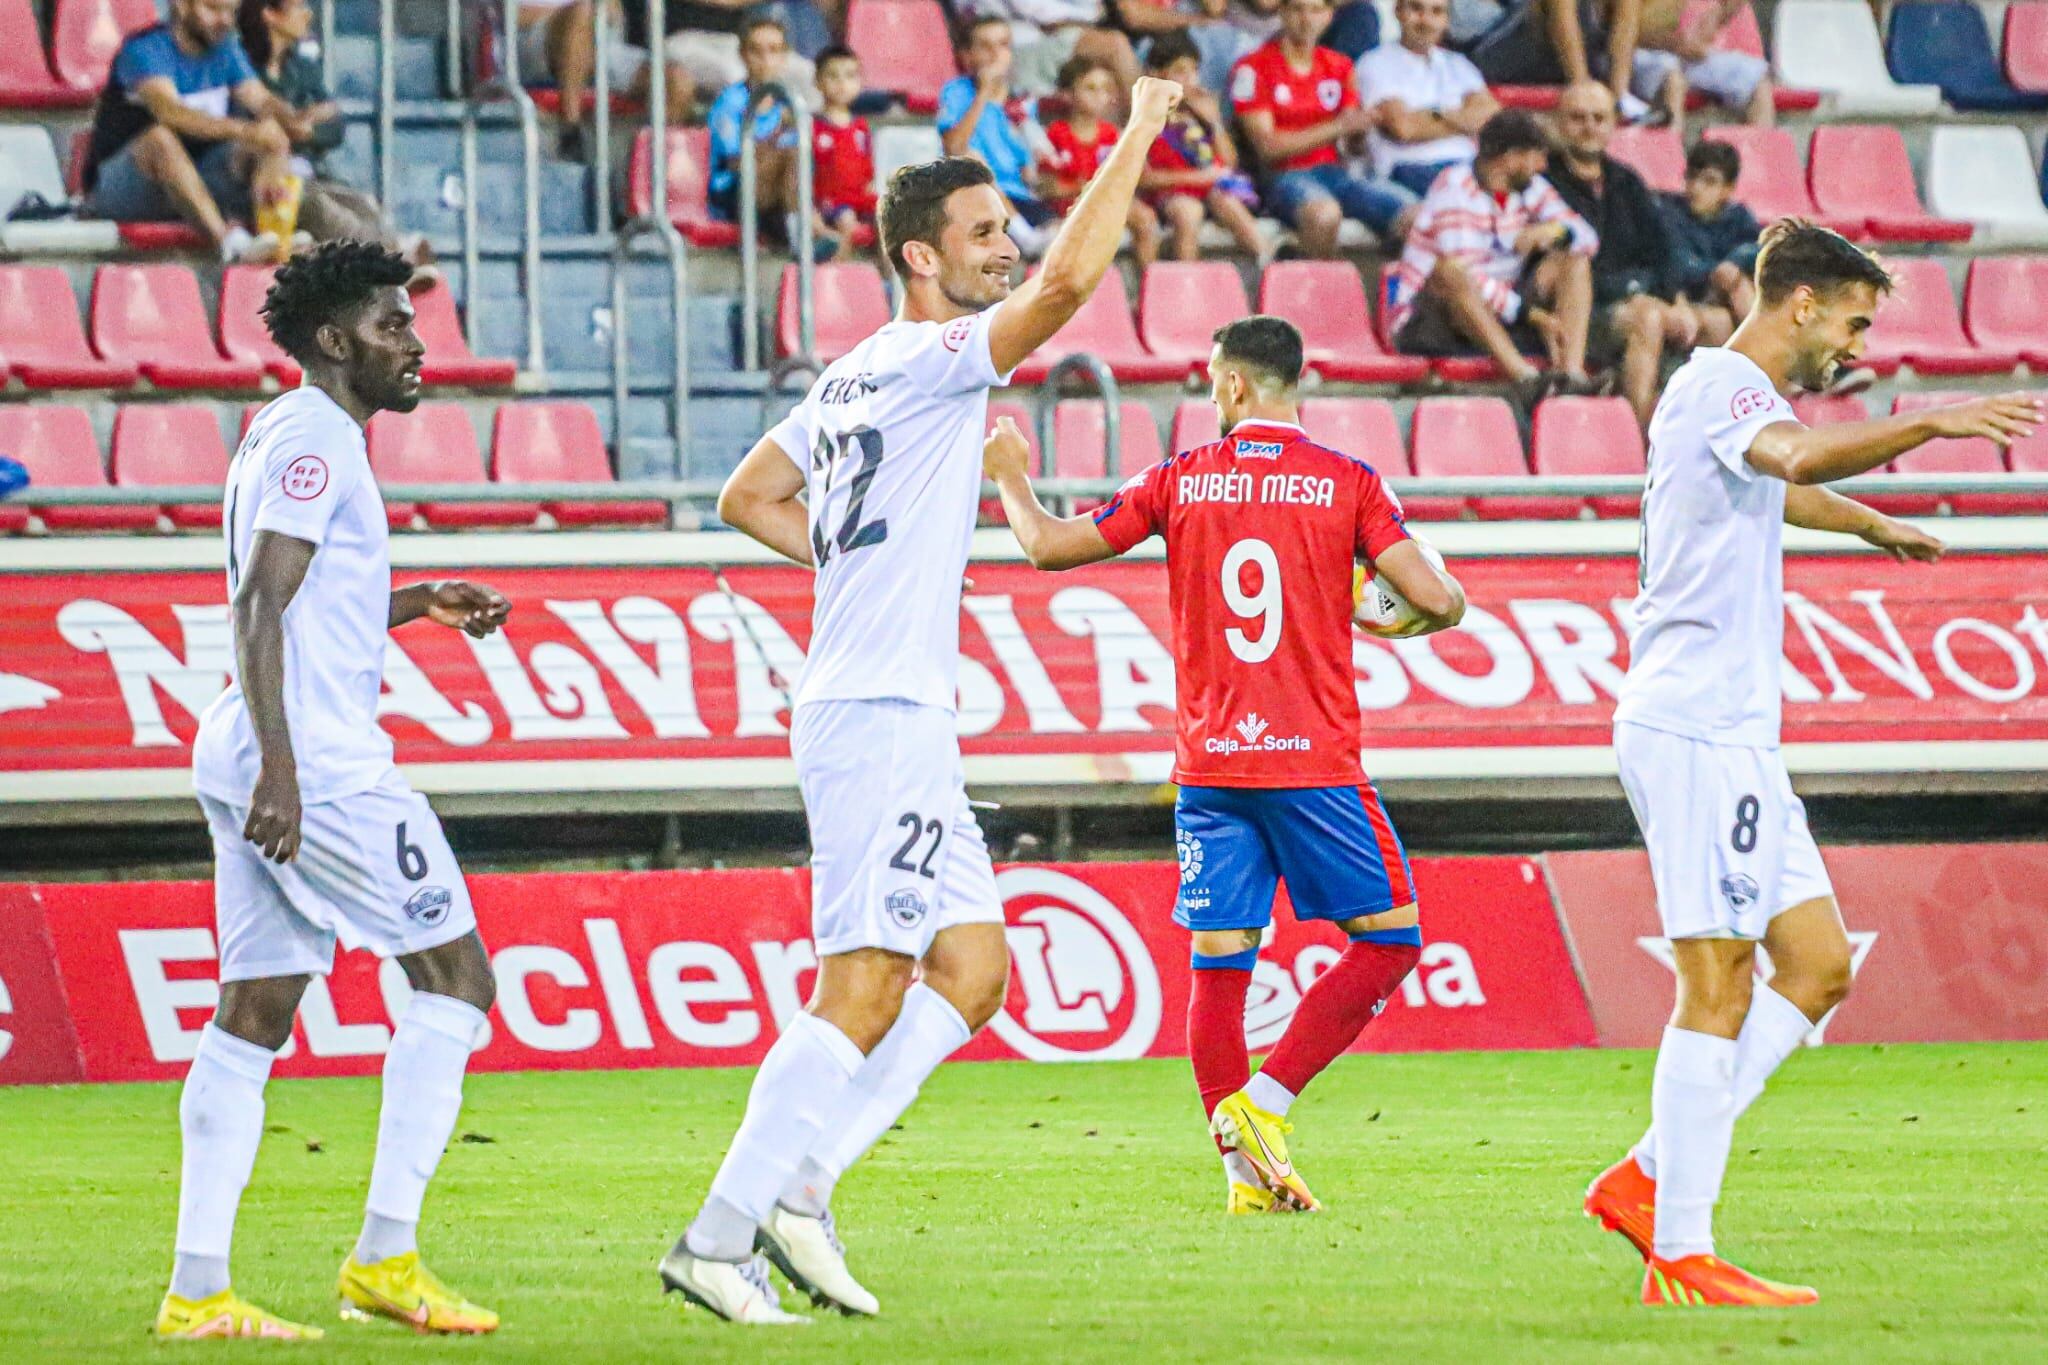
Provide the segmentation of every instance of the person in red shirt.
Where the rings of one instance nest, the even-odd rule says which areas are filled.
[[[1118,139],[1118,128],[1113,119],[1119,96],[1112,69],[1093,57],[1080,56],[1067,60],[1058,73],[1058,88],[1068,102],[1068,114],[1045,125],[1046,150],[1041,154],[1039,172],[1046,203],[1063,218],[1095,172],[1101,159]],[[1141,268],[1157,259],[1161,227],[1156,212],[1142,200],[1133,200],[1127,221],[1133,252]]]
[[[1393,181],[1373,179],[1344,165],[1339,142],[1361,140],[1373,121],[1358,99],[1351,59],[1317,45],[1332,16],[1329,0],[1284,0],[1281,35],[1241,59],[1233,70],[1230,94],[1236,117],[1266,176],[1261,195],[1267,208],[1295,229],[1301,253],[1314,258],[1335,257],[1342,219],[1349,217],[1364,223],[1386,244],[1404,237],[1418,197]]]
[[[1154,534],[1165,538],[1176,679],[1176,843],[1181,875],[1174,920],[1191,931],[1193,979],[1187,1029],[1198,1089],[1227,1168],[1232,1213],[1319,1207],[1287,1159],[1285,1114],[1298,1092],[1355,1039],[1420,957],[1417,898],[1401,843],[1361,763],[1361,718],[1355,691],[1353,567],[1362,562],[1407,598],[1417,615],[1399,633],[1422,634],[1456,625],[1465,610],[1462,590],[1408,535],[1398,501],[1365,460],[1312,442],[1300,427],[1297,391],[1303,360],[1301,333],[1283,319],[1256,315],[1218,328],[1209,369],[1222,439],[1175,455],[1131,479],[1097,512],[1057,519],[1041,507],[1026,475],[1029,453],[1021,432],[1003,422],[985,444],[984,463],[1024,553],[1038,568],[1065,569],[1120,555]],[[1243,1028],[1247,990],[1279,881],[1285,881],[1297,918],[1334,922],[1351,945],[1307,993],[1258,1076],[1250,1075]]]
[[[1237,167],[1237,153],[1214,93],[1199,85],[1201,53],[1185,32],[1167,32],[1154,38],[1146,55],[1151,74],[1180,83],[1184,100],[1151,149],[1141,188],[1171,234],[1174,259],[1191,262],[1199,256],[1199,234],[1206,218],[1212,218],[1232,234],[1241,250],[1264,266],[1271,254],[1253,213],[1258,201],[1254,185]]]
[[[821,103],[813,122],[813,200],[822,226],[843,241],[859,226],[874,226],[877,200],[871,134],[866,118],[855,115],[852,106],[862,92],[862,74],[859,59],[849,48],[834,46],[821,52],[815,63],[815,80]]]

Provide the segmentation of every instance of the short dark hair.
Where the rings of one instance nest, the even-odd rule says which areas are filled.
[[[1212,335],[1212,341],[1221,348],[1218,359],[1237,363],[1270,376],[1290,389],[1299,383],[1304,362],[1302,334],[1290,321],[1273,315],[1254,315],[1222,325]]]
[[[1761,249],[1755,265],[1755,278],[1761,301],[1767,307],[1781,302],[1801,285],[1825,295],[1850,284],[1864,284],[1885,295],[1895,287],[1893,277],[1873,253],[1860,248],[1837,232],[1800,218],[1780,218],[1760,234]]]
[[[969,46],[977,32],[986,26],[1001,25],[1007,29],[1011,27],[1009,20],[1000,15],[989,13],[978,13],[971,16],[964,25],[960,26],[956,47],[963,51]]]
[[[1148,69],[1161,72],[1181,60],[1201,61],[1201,53],[1187,30],[1172,30],[1153,37],[1146,59]]]
[[[295,255],[277,271],[261,311],[270,335],[280,348],[302,364],[317,353],[316,334],[321,326],[340,322],[373,299],[379,290],[407,285],[415,268],[396,252],[379,243],[342,239],[324,242]]]
[[[850,47],[834,43],[820,51],[814,61],[814,70],[820,72],[829,64],[835,61],[850,60],[859,63],[859,57]]]
[[[744,45],[749,37],[759,29],[773,28],[788,41],[788,25],[780,10],[772,6],[768,6],[747,11],[740,24],[738,31],[739,42]]]
[[[1494,113],[1481,127],[1477,136],[1477,158],[1487,160],[1516,151],[1549,150],[1550,140],[1541,122],[1528,109],[1506,108]]]
[[[1056,88],[1062,91],[1070,91],[1083,79],[1097,69],[1114,72],[1108,64],[1099,58],[1087,55],[1077,55],[1065,60],[1056,73]]]
[[[957,190],[996,183],[992,169],[975,157],[950,157],[902,166],[892,173],[878,205],[878,222],[884,254],[900,279],[906,282],[911,278],[903,248],[909,241],[923,241],[935,246],[947,220],[946,202]]]
[[[1737,182],[1741,168],[1741,157],[1737,148],[1726,142],[1703,139],[1692,147],[1686,156],[1685,173],[1687,178],[1710,172],[1718,172],[1731,186]]]

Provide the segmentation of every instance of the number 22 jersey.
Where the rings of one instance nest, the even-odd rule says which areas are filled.
[[[1279,788],[1355,785],[1362,781],[1361,724],[1352,658],[1352,566],[1375,559],[1408,536],[1398,501],[1368,463],[1312,442],[1296,424],[1248,419],[1219,441],[1175,455],[1131,479],[1096,515],[1097,526],[1119,555],[1155,533],[1166,541],[1177,711],[1175,782],[1196,786]]]
[[[959,651],[959,598],[979,502],[988,390],[1009,380],[995,369],[988,345],[993,308],[944,323],[892,320],[827,368],[797,407],[767,437],[804,471],[815,578],[812,636],[793,704],[830,700],[898,699],[955,710]]]

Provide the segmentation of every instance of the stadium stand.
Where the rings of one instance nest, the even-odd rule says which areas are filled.
[[[1869,6],[1844,0],[1785,0],[1776,7],[1772,45],[1778,77],[1788,86],[1818,91],[1830,97],[1836,113],[1879,116],[1926,115],[1939,110],[1942,100],[1940,87],[1929,84],[1900,85],[1887,67],[1875,20]]]
[[[1411,448],[1415,473],[1423,477],[1485,476],[1512,477],[1530,472],[1512,407],[1500,397],[1427,397],[1417,403],[1412,419]],[[1572,498],[1487,495],[1468,499],[1410,499],[1411,515],[1423,520],[1467,513],[1484,520],[1569,518],[1578,515],[1583,504]]]
[[[1014,382],[1027,385],[1041,382],[1053,365],[1071,353],[1084,352],[1102,360],[1120,383],[1158,383],[1178,380],[1187,373],[1184,363],[1152,355],[1140,340],[1121,272],[1112,269],[1061,332],[1031,355],[1018,369]]]
[[[29,470],[32,488],[96,488],[108,486],[108,478],[89,416],[81,408],[51,404],[0,404],[0,447]],[[142,505],[68,506],[38,506],[31,497],[29,507],[47,529],[97,532],[153,530],[158,523],[158,509]],[[20,507],[0,508],[0,512],[20,511]]]
[[[1398,417],[1390,403],[1380,399],[1357,397],[1310,397],[1303,402],[1301,410],[1304,428],[1311,439],[1366,461],[1385,477],[1396,477],[1413,473],[1406,446],[1401,437]]]
[[[2002,33],[2002,58],[2004,75],[2016,90],[2037,94],[2048,93],[2048,4],[2040,0],[2017,0],[2006,7]]]
[[[1825,395],[1819,394],[1802,394],[1792,400],[1793,409],[1800,421],[1811,427],[1868,420],[1870,414],[1866,404],[1860,396],[1852,394]]]
[[[1861,235],[1866,225],[1861,217],[1827,213],[1814,203],[1797,146],[1787,129],[1732,126],[1713,127],[1704,134],[1707,139],[1726,143],[1736,148],[1743,164],[1735,195],[1765,224],[1779,217],[1794,216],[1817,221],[1853,237]]]
[[[1638,171],[1652,190],[1674,192],[1683,189],[1686,151],[1676,133],[1669,128],[1653,128],[1642,126],[1623,126],[1616,129],[1608,147],[1611,155]]]
[[[1896,259],[1888,263],[1895,282],[1894,290],[1871,329],[1864,364],[1888,374],[1903,362],[1920,375],[1956,376],[2010,372],[2021,360],[2016,351],[1977,347],[1964,331],[1947,272],[1941,261],[1926,256]]]
[[[410,413],[380,412],[371,419],[366,432],[370,465],[380,483],[485,483],[486,473],[471,419],[461,404],[429,401]],[[394,529],[410,525],[416,513],[435,529],[530,526],[541,513],[539,503],[486,503],[432,502],[418,504],[390,503],[387,510]]]
[[[1626,399],[1618,397],[1563,397],[1553,397],[1536,407],[1530,447],[1530,467],[1536,475],[1642,475],[1646,466],[1642,431]],[[1640,496],[1595,496],[1587,500],[1590,511],[1602,517],[1635,517],[1640,509]]]
[[[1898,129],[1889,125],[1833,125],[1815,128],[1809,150],[1808,180],[1813,202],[1827,217],[1849,221],[1862,220],[1865,234],[1881,242],[1966,242],[1974,231],[1968,222],[1934,217],[1926,212],[1916,190],[1906,145]]]
[[[667,138],[667,206],[670,220],[691,244],[702,247],[728,248],[738,245],[738,227],[713,219],[708,204],[709,154],[709,130],[696,127],[669,130]],[[633,142],[628,179],[628,210],[634,217],[645,216],[651,210],[652,190],[651,138],[648,130],[642,129]]]
[[[210,333],[196,278],[185,266],[172,264],[134,265],[103,265],[94,276],[91,300],[91,335],[95,351],[109,360],[131,362],[156,388],[231,390],[257,388],[263,376],[263,366],[256,361],[230,359],[220,353]]]
[[[1937,85],[1947,103],[1962,111],[2013,112],[2048,108],[2048,95],[2018,90],[2002,74],[1983,13],[1971,0],[1913,0],[1892,6],[1885,49],[1893,77],[1906,84]]]
[[[1141,279],[1138,312],[1139,339],[1152,355],[1177,363],[1184,371],[1203,371],[1213,350],[1212,335],[1218,327],[1252,313],[1237,266],[1227,261],[1161,262],[1147,266]]]
[[[301,368],[273,342],[259,313],[275,272],[275,266],[232,266],[223,271],[217,319],[222,352],[233,359],[258,363],[285,388],[298,385]]]
[[[944,9],[934,0],[850,0],[846,10],[847,43],[861,59],[864,84],[871,90],[885,92],[897,98],[911,113],[930,114],[936,110],[940,88],[956,74],[952,56],[953,42]]]
[[[126,35],[159,22],[155,0],[55,0],[51,18],[50,64],[58,80],[81,96],[80,103],[90,103],[104,85],[114,57]]]
[[[814,273],[814,323],[818,362],[831,364],[891,319],[892,308],[880,270],[865,261],[821,264]],[[783,267],[778,288],[776,310],[776,345],[779,356],[799,356],[801,352],[797,267],[792,263]]]
[[[458,317],[452,294],[447,288],[438,285],[411,295],[416,314],[415,326],[427,351],[420,370],[423,384],[446,384],[484,388],[510,386],[516,375],[517,365],[509,359],[476,356],[471,350]]]
[[[901,166],[937,159],[943,154],[943,144],[936,128],[924,124],[912,125],[892,124],[873,128],[873,152],[878,186],[885,186],[892,173]]]
[[[61,266],[0,265],[0,372],[10,372],[30,389],[124,388],[133,385],[139,376],[138,366],[127,361],[100,358],[88,348],[70,283]]]
[[[493,427],[490,477],[499,483],[578,482],[600,484],[613,482],[613,475],[595,414],[585,403],[537,401],[505,404],[497,409]],[[599,501],[557,501],[543,504],[543,510],[561,527],[643,526],[664,524],[668,518],[667,506],[658,500],[623,502]]]
[[[1116,468],[1108,468],[1106,458],[1105,408],[1099,399],[1071,399],[1058,402],[1054,412],[1053,473],[1062,478],[1128,477],[1163,459],[1158,427],[1149,407],[1141,401],[1125,400],[1119,406],[1121,444]]]
[[[2031,370],[2048,369],[2048,258],[2034,256],[1980,257],[1969,264],[1964,293],[1964,329],[1974,343],[1983,348],[2017,352]]]
[[[1429,371],[1424,358],[1390,354],[1381,344],[1373,327],[1361,275],[1348,261],[1303,261],[1276,262],[1266,268],[1260,282],[1258,311],[1287,318],[1303,332],[1306,364],[1326,381],[1373,384],[1406,384],[1419,382]]]
[[[214,409],[209,404],[132,403],[124,405],[115,417],[109,462],[113,485],[123,487],[225,485],[229,459]],[[181,529],[216,529],[222,525],[222,506],[218,501],[204,504],[173,504],[162,508],[172,525]]]
[[[1183,452],[1221,440],[1218,416],[1213,404],[1206,399],[1184,399],[1176,406],[1169,435],[1168,451]]]
[[[1937,439],[1894,459],[1888,468],[1894,473],[1995,475],[2006,471],[2005,454],[1989,439]],[[1932,515],[1945,503],[1951,511],[1961,515],[2037,512],[2048,500],[2024,494],[1982,493],[1926,494],[1893,492],[1863,495],[1865,501],[1895,515]],[[1897,395],[1892,409],[1895,414],[1919,411],[1971,396],[1957,393],[1925,390]]]
[[[1935,127],[1928,142],[1926,203],[1931,212],[1941,217],[1968,220],[1976,224],[1976,243],[1987,246],[2048,243],[2048,208],[2043,205],[2036,168],[2025,132],[2014,126],[1948,126]]]
[[[90,101],[90,93],[65,84],[50,70],[31,0],[0,0],[0,108],[40,110],[81,107]]]

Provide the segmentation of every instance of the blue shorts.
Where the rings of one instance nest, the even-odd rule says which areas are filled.
[[[1267,209],[1291,227],[1298,226],[1299,213],[1308,203],[1321,199],[1335,199],[1344,216],[1361,222],[1383,239],[1404,210],[1419,202],[1419,196],[1391,181],[1369,179],[1336,163],[1284,172],[1271,179],[1262,196]]]
[[[1278,882],[1285,880],[1297,919],[1340,921],[1384,912],[1416,901],[1414,886],[1405,852],[1375,789],[1368,783],[1357,786],[1269,789],[1182,786],[1175,813],[1180,885],[1173,917],[1178,925],[1197,931],[1263,928],[1270,923]]]

